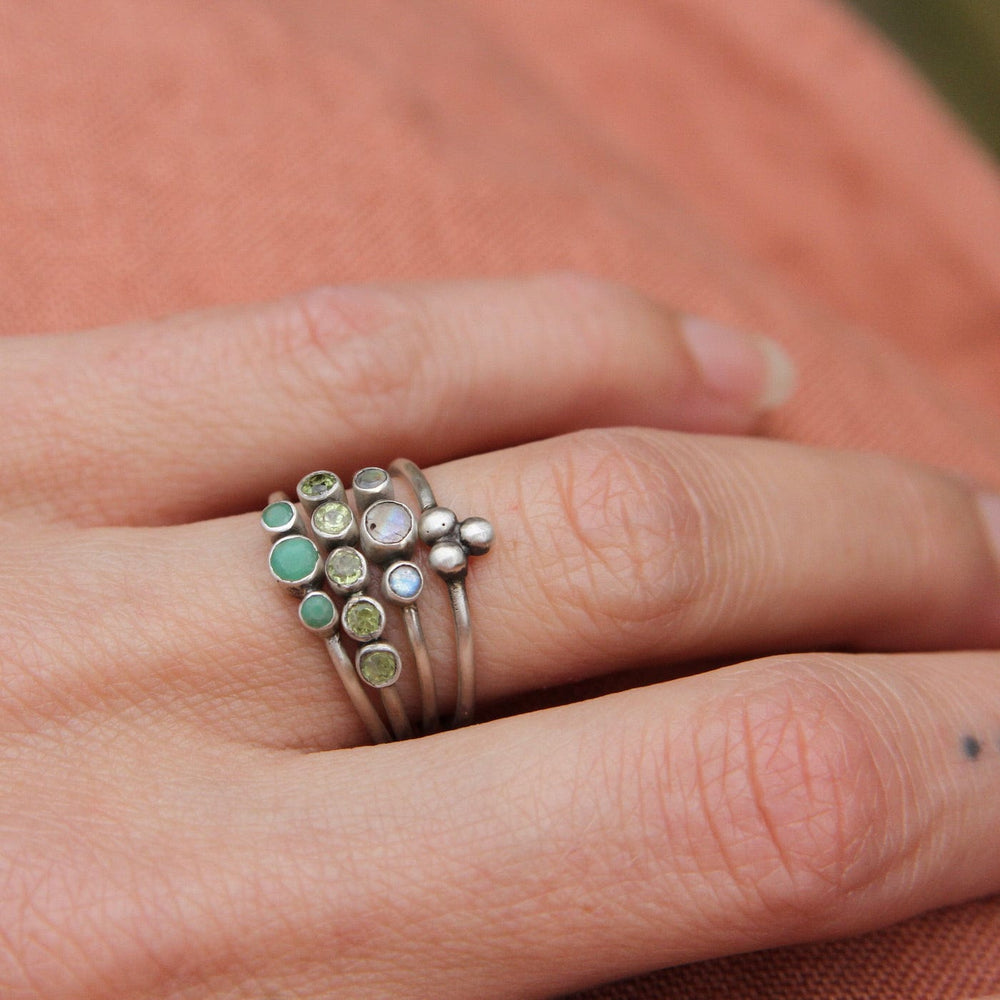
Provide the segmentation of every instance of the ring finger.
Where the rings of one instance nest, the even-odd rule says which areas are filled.
[[[933,471],[875,456],[826,452],[773,442],[633,429],[589,431],[438,466],[427,473],[442,499],[463,513],[486,514],[496,525],[501,542],[470,573],[481,701],[495,702],[519,693],[644,664],[829,647],[894,650],[986,646],[1000,639],[1000,587],[976,497],[964,485]],[[58,667],[59,703],[99,707],[114,698],[146,717],[210,727],[226,737],[274,746],[324,747],[356,743],[364,738],[319,643],[299,626],[292,603],[266,578],[266,543],[252,514],[161,529],[92,529],[52,553],[63,588],[40,587],[33,600],[42,622],[88,622],[70,633],[54,625],[34,640]],[[445,707],[454,700],[454,669],[447,601],[425,599],[425,628],[434,643],[438,682]],[[5,701],[9,713],[26,700],[12,685],[39,682],[40,669],[9,677]],[[28,559],[28,542],[8,545],[4,559]],[[408,681],[403,692],[416,716],[414,684]],[[97,608],[93,593],[108,601]]]

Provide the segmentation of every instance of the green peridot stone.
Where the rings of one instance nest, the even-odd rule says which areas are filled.
[[[333,623],[336,615],[336,610],[332,600],[326,594],[317,592],[307,595],[300,604],[299,613],[304,624],[313,629],[324,629]]]
[[[307,580],[313,575],[320,559],[319,551],[311,539],[298,535],[294,535],[279,540],[272,548],[269,559],[270,568],[275,577],[282,582],[293,584]]]
[[[336,487],[339,481],[338,477],[332,473],[325,471],[318,471],[303,478],[299,485],[300,492],[307,497],[319,497],[326,494]]]
[[[385,687],[395,681],[399,670],[399,658],[391,651],[383,647],[361,651],[358,658],[358,670],[362,678],[371,685],[377,687]]]
[[[277,529],[290,527],[295,520],[295,509],[289,501],[278,501],[268,505],[262,513],[261,518],[263,524],[267,527]]]
[[[347,505],[335,500],[321,503],[313,512],[312,521],[317,531],[332,536],[342,535],[350,526],[353,520],[353,513]]]
[[[349,589],[360,581],[364,575],[365,565],[363,558],[357,550],[351,547],[343,547],[332,551],[327,561],[326,568],[327,575],[331,582],[342,589]]]
[[[384,614],[380,606],[368,598],[362,598],[346,605],[343,614],[343,621],[344,629],[354,638],[362,642],[376,639],[381,633],[384,623]]]

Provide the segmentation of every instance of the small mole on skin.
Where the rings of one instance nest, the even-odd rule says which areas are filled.
[[[963,751],[967,759],[972,760],[977,760],[981,753],[982,746],[979,740],[974,736],[970,735],[963,737],[962,744]]]

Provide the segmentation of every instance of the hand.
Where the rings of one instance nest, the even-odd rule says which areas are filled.
[[[523,282],[315,292],[282,303],[116,330],[0,341],[5,384],[0,469],[4,508],[0,613],[0,994],[7,998],[543,997],[671,963],[866,929],[999,888],[1000,675],[992,652],[1000,637],[1000,582],[987,527],[998,522],[997,501],[946,475],[873,455],[823,452],[771,441],[676,431],[746,432],[788,384],[775,350],[669,314],[620,289],[566,277]],[[369,747],[319,642],[298,625],[293,602],[269,579],[257,512],[267,494],[322,466],[348,474],[404,453],[422,462],[443,504],[493,520],[499,541],[468,577],[478,652],[478,704],[495,721],[404,743]],[[689,676],[512,717],[507,706],[539,689],[591,680],[612,686],[642,667]],[[444,705],[454,698],[447,604],[439,590],[423,607]],[[690,664],[770,656],[692,675]],[[412,677],[402,695],[417,717]]]

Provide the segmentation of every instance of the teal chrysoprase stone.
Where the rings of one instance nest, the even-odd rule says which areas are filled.
[[[417,567],[409,564],[403,564],[390,569],[387,580],[387,587],[391,593],[404,600],[413,600],[419,595],[422,585],[422,577]]]
[[[342,618],[344,629],[354,638],[362,642],[377,639],[384,626],[385,617],[381,607],[374,601],[367,597],[363,597],[346,605],[343,612]]]
[[[336,615],[336,608],[328,595],[320,592],[316,592],[307,595],[300,604],[299,613],[304,624],[313,629],[325,629],[334,622]]]
[[[342,535],[350,527],[353,520],[353,514],[350,507],[340,501],[332,500],[320,504],[313,512],[312,521],[317,531],[327,535],[336,536]]]
[[[400,543],[414,527],[413,514],[407,506],[395,501],[380,501],[368,509],[364,516],[365,524],[369,536],[377,542],[390,545]]]
[[[363,577],[366,569],[364,558],[354,547],[345,547],[334,549],[329,555],[326,565],[327,578],[336,586],[345,590],[355,586]]]
[[[320,497],[327,494],[337,486],[339,482],[338,476],[326,471],[319,471],[305,476],[299,485],[299,492],[308,497]]]
[[[320,553],[312,540],[300,535],[294,535],[279,540],[271,549],[269,563],[273,574],[280,580],[287,583],[297,583],[309,579],[315,571],[320,559]]]
[[[290,527],[295,521],[295,508],[289,501],[278,501],[268,505],[261,514],[261,521],[267,528],[280,529]]]
[[[383,647],[375,648],[361,651],[358,658],[358,671],[362,678],[371,685],[377,687],[384,687],[394,682],[398,675],[400,663],[399,659],[390,649]]]
[[[386,471],[380,468],[374,467],[369,467],[359,471],[355,476],[354,481],[357,486],[363,489],[374,489],[384,484],[388,480],[388,475]]]

